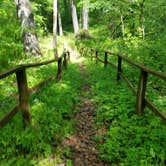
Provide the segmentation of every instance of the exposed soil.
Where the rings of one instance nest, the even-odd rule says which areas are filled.
[[[76,166],[107,166],[110,165],[101,161],[98,155],[98,151],[96,150],[96,146],[95,142],[93,138],[97,133],[98,132],[95,128],[94,120],[95,116],[95,106],[92,99],[89,99],[89,98],[91,92],[91,88],[89,84],[88,83],[88,77],[86,73],[86,67],[83,63],[80,66],[80,71],[84,80],[81,91],[80,100],[81,100],[80,104],[77,105],[77,110],[78,110],[75,114],[76,124],[75,126],[76,130],[75,134],[71,136],[63,141],[63,146],[68,147],[70,147],[72,152],[72,157],[73,165]]]

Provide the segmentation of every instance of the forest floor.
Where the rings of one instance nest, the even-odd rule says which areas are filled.
[[[76,109],[79,110],[75,113],[74,117],[76,121],[76,123],[74,127],[75,129],[75,133],[63,141],[63,145],[64,147],[68,147],[72,150],[71,151],[72,162],[74,166],[105,166],[109,165],[100,160],[99,156],[98,155],[98,151],[96,148],[96,144],[94,140],[94,138],[98,131],[95,126],[95,105],[92,98],[91,91],[91,86],[88,82],[90,76],[86,71],[86,66],[83,61],[79,64],[80,72],[80,73],[83,79],[83,83],[81,88],[80,99],[80,103],[76,105]]]
[[[22,125],[22,116],[20,112],[12,119],[10,123],[1,130],[0,141],[0,165],[6,166],[11,165],[18,165],[39,166],[43,165],[48,166],[91,166],[124,165],[144,166],[147,165],[165,165],[166,143],[165,126],[161,124],[161,120],[146,108],[142,116],[135,115],[135,97],[123,80],[116,82],[116,70],[110,67],[106,67],[101,63],[97,63],[88,58],[89,54],[87,50],[84,58],[80,57],[74,46],[69,43],[67,50],[69,50],[71,55],[71,62],[68,66],[68,69],[63,71],[62,80],[58,82],[55,79],[50,82],[39,91],[30,96],[30,102],[32,117],[32,125],[23,130]],[[28,86],[32,87],[56,72],[58,65],[51,64],[37,69],[27,69]],[[1,95],[0,102],[9,98],[9,94],[15,94],[17,91],[17,85],[15,82],[15,75],[0,83],[3,88],[0,89]],[[164,111],[165,109],[165,96],[160,95],[159,92],[153,91],[150,88],[151,80],[147,87],[147,97]],[[132,81],[135,86],[138,82],[137,77],[139,73],[124,64],[123,70]],[[12,98],[11,102],[2,103],[0,114],[1,116],[16,103],[17,105],[17,100]],[[104,56],[100,54],[100,58],[104,61]],[[46,46],[45,52],[49,51]],[[113,61],[117,60],[109,58]]]

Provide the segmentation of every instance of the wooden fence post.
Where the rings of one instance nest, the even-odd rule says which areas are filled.
[[[107,67],[108,61],[108,54],[109,53],[105,52],[104,65],[104,67]]]
[[[67,58],[66,57],[67,55],[65,51],[64,56],[63,65],[64,69],[67,69]]]
[[[20,68],[20,70],[16,71],[16,75],[18,88],[19,96],[19,107],[22,113],[24,126],[25,127],[30,124],[31,120],[30,108],[29,103],[29,94],[27,80],[26,76],[26,72],[25,68]]]
[[[57,79],[60,80],[62,76],[61,77],[62,73],[62,58],[61,56],[58,60],[58,68],[57,75]]]
[[[96,65],[98,62],[98,51],[96,51]]]
[[[83,49],[82,47],[80,51],[81,55],[82,57],[83,55]]]
[[[141,114],[143,111],[145,107],[145,98],[146,88],[148,73],[142,70],[141,70],[140,74],[140,78],[137,92],[136,107],[136,113],[140,115],[141,115]]]
[[[71,62],[70,61],[70,52],[68,50],[67,54],[68,58],[67,61]]]
[[[81,56],[83,56],[83,46],[82,48],[81,46],[80,51]]]
[[[120,75],[122,71],[122,59],[119,55],[118,57],[118,62],[117,75],[117,81],[121,80],[120,79]]]
[[[85,48],[83,48],[83,52],[82,55],[84,58],[85,54]]]

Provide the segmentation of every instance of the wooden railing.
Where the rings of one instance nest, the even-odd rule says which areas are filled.
[[[9,76],[13,74],[16,74],[16,79],[18,87],[18,92],[19,104],[13,107],[13,109],[12,109],[1,118],[0,119],[0,128],[1,128],[7,124],[10,120],[11,118],[15,116],[18,111],[21,111],[22,113],[24,127],[25,127],[30,124],[31,120],[31,116],[29,102],[29,94],[38,90],[39,89],[48,82],[53,79],[57,78],[58,80],[61,79],[62,70],[63,66],[66,70],[67,68],[67,63],[70,56],[70,53],[68,52],[64,52],[59,58],[55,58],[51,60],[39,63],[30,64],[26,64],[20,65],[14,68],[4,72],[0,74],[0,80]],[[26,69],[29,68],[37,67],[50,64],[56,62],[58,63],[58,68],[57,73],[51,76],[38,84],[30,89],[29,90],[27,80],[26,73]],[[13,96],[17,96],[17,93],[16,95]]]
[[[80,49],[81,55],[85,55],[85,53],[89,50],[90,52],[90,56],[92,61],[94,57],[95,58],[97,63],[98,61],[104,64],[105,68],[109,64],[114,68],[117,70],[117,81],[119,81],[121,77],[126,83],[127,83],[132,91],[136,97],[136,113],[140,115],[141,114],[143,113],[145,106],[146,106],[157,115],[162,118],[165,123],[166,123],[166,115],[163,113],[152,103],[145,97],[147,81],[148,79],[148,75],[150,74],[155,76],[165,81],[166,83],[166,73],[164,73],[148,69],[146,66],[142,65],[131,60],[127,57],[126,56],[117,54],[110,51],[100,51],[95,49],[88,49],[82,48]],[[129,80],[124,74],[122,71],[122,61],[124,61],[131,65],[131,66],[139,69],[140,70],[140,74],[138,87],[137,92],[135,89],[133,85]],[[108,55],[118,56],[117,57],[117,65],[114,64],[108,61]],[[102,53],[100,52],[104,53],[104,60],[100,59],[99,57],[99,53]]]

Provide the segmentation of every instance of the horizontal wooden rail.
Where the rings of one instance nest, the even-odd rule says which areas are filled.
[[[110,64],[113,68],[117,69],[117,66],[114,64],[110,62],[107,63]]]
[[[158,116],[163,119],[164,122],[166,122],[166,115],[164,114],[158,109],[153,105],[155,104],[152,104],[149,100],[145,98],[145,105],[153,112]],[[123,76],[125,75],[121,73],[121,76],[123,79],[128,85],[135,96],[137,95],[137,93],[132,83],[128,80],[126,76]]]
[[[56,73],[54,74],[45,80],[30,88],[29,88],[28,92],[29,90],[29,94],[35,93],[37,91],[50,81],[55,79],[56,77],[57,79]],[[14,99],[12,98],[18,99],[19,98],[19,94],[18,93],[14,93],[13,95],[7,97],[2,101],[8,102],[8,103],[12,101]],[[11,97],[10,99],[8,98]]]
[[[36,67],[49,64],[55,62],[59,60],[55,59],[52,59],[52,60],[41,62],[40,63],[26,64],[19,65],[15,67],[12,69],[10,69],[0,74],[0,79],[2,79],[9,76],[10,75],[24,68]]]
[[[57,59],[53,59],[51,60],[38,63],[28,64],[22,65],[26,68],[36,67],[40,66],[47,65],[51,63],[56,62],[59,60]]]
[[[165,123],[166,125],[166,115],[160,111],[147,99],[145,99],[145,103],[148,108],[158,116],[163,119],[163,120]]]
[[[69,54],[69,51],[65,52],[64,53],[58,58],[54,58],[54,59],[42,62],[29,64],[22,64],[15,67],[4,72],[0,74],[0,79],[2,79],[18,71],[19,70],[21,70],[23,68],[27,68],[36,67],[40,66],[47,65],[54,62],[58,62],[58,60],[59,58],[63,58],[67,55],[65,54]]]
[[[21,67],[22,66],[18,66],[16,67],[15,67],[4,72],[0,74],[0,79],[2,79],[18,71]]]
[[[13,109],[4,115],[0,120],[0,128],[4,127],[6,124],[6,123],[10,121],[10,119],[12,119],[16,114],[19,110],[20,106],[19,108],[19,105],[16,105]]]
[[[35,93],[36,92],[50,81],[55,79],[56,78],[57,78],[56,74],[53,74],[53,75],[49,77],[45,80],[41,82],[29,89],[29,94]]]
[[[104,65],[104,61],[98,58],[98,61],[103,63]]]
[[[120,55],[116,55],[120,57],[127,62],[132,65],[146,72],[154,75],[164,80],[165,82],[166,80],[166,73],[163,73],[149,69],[143,65],[139,64],[135,62],[134,62],[127,57]]]
[[[97,51],[98,52],[108,53],[106,54],[110,55],[114,55],[121,58],[131,65],[132,65],[140,69],[156,76],[164,80],[165,82],[166,80],[166,73],[160,72],[153,70],[150,69],[143,65],[138,63],[131,60],[126,56],[125,55],[121,55],[114,53],[110,51],[94,50],[96,49],[89,48],[95,52]]]
[[[136,92],[137,93],[133,85],[126,76],[122,73],[120,75],[122,78],[128,85],[135,96],[136,96]]]
[[[3,118],[0,119],[0,128],[4,126],[18,111],[21,111],[23,118],[23,123],[25,126],[25,127],[30,124],[31,120],[31,116],[29,102],[29,94],[36,91],[42,87],[44,85],[51,80],[52,80],[55,78],[61,79],[62,68],[65,67],[63,68],[67,69],[67,61],[70,60],[70,54],[67,50],[67,52],[63,52],[63,54],[58,58],[53,59],[48,61],[40,62],[41,63],[26,64],[20,65],[14,68],[4,72],[1,74],[0,75],[0,79],[2,79],[9,76],[10,75],[15,73],[16,74],[18,89],[18,94],[16,94],[13,96],[19,99],[19,105],[15,106],[12,110],[5,114]],[[29,68],[34,67],[38,67],[43,65],[47,65],[53,63],[53,62],[57,62],[58,64],[58,69],[57,74],[55,74],[46,79],[35,86],[29,90],[26,76],[26,69]],[[68,55],[68,60],[67,58]],[[62,64],[63,61],[63,66]]]
[[[29,93],[31,94],[31,93],[36,91],[46,83],[51,80],[56,78],[57,76],[55,75],[50,76],[48,79],[47,79],[38,84],[33,87],[29,89]],[[46,65],[53,62],[55,62],[58,60],[53,60],[55,59],[39,63],[33,64],[26,64],[27,69],[28,68],[33,67],[37,67],[42,65]],[[70,61],[70,54],[69,52],[65,52],[67,53],[66,61],[66,63],[64,59],[64,64],[65,62],[64,67],[65,69],[67,66],[67,61]],[[14,94],[10,96],[11,97],[18,99],[19,98],[19,94],[17,93]],[[4,101],[9,102],[13,99],[9,99],[9,97],[9,96],[5,98]],[[18,71],[20,68],[20,66],[18,66]],[[63,57],[65,57],[64,54]],[[17,71],[16,69],[15,71]]]
[[[145,97],[147,81],[148,81],[148,75],[151,74],[157,77],[166,81],[166,73],[159,72],[154,70],[152,70],[141,64],[135,62],[131,60],[127,57],[126,56],[117,54],[110,51],[102,51],[91,48],[90,47],[91,52],[91,57],[95,57],[97,64],[97,60],[98,61],[104,64],[105,67],[109,64],[115,69],[117,70],[117,82],[122,76],[122,78],[128,85],[133,93],[136,97],[136,110],[137,114],[142,114],[142,113],[144,110],[145,106],[146,106],[159,117],[162,118],[166,125],[166,115],[156,108],[153,103],[152,103]],[[122,63],[123,59],[125,61],[134,67],[140,69],[140,74],[139,83],[137,91],[135,89],[133,85],[125,75],[123,74],[122,69]],[[110,55],[110,54],[118,57],[118,63],[117,67],[114,63],[108,62],[108,55]],[[104,53],[104,60],[102,60],[99,58],[99,54],[100,52]],[[93,53],[94,51],[96,56],[94,56],[92,55]],[[81,48],[82,52],[84,51],[83,47],[82,49]]]

